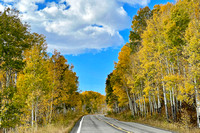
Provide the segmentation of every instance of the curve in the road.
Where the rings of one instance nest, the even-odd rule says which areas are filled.
[[[156,128],[145,125],[140,124],[132,122],[127,122],[119,121],[115,119],[103,116],[104,115],[87,115],[77,122],[71,132],[72,133],[122,133],[120,132],[127,133],[172,133],[172,132]]]

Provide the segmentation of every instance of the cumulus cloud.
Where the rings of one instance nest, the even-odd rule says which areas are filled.
[[[24,22],[28,22],[31,26],[31,30],[34,32],[40,33],[45,35],[47,40],[49,53],[53,51],[53,49],[57,49],[64,54],[78,54],[86,52],[92,50],[99,50],[104,49],[110,47],[116,47],[123,44],[124,42],[122,37],[119,33],[119,31],[130,27],[131,19],[126,12],[123,7],[123,3],[127,3],[133,5],[138,4],[142,5],[146,5],[150,0],[143,0],[139,1],[135,0],[75,0],[60,0],[57,2],[45,2],[45,0],[4,0],[4,2],[0,4],[0,10],[10,5],[14,8],[18,9],[22,14],[21,18]],[[42,4],[44,8],[37,7]]]

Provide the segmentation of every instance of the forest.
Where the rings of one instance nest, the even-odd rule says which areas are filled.
[[[47,43],[44,35],[31,32],[31,26],[21,21],[17,10],[8,8],[0,13],[0,132],[35,132],[44,127],[52,130],[60,123],[63,127],[75,123],[80,117],[86,114],[104,114],[108,110],[108,116],[112,113],[119,116],[130,113],[131,119],[146,118],[164,119],[168,123],[179,123],[189,128],[194,127],[200,128],[200,0],[179,0],[175,4],[169,3],[162,5],[155,5],[153,9],[147,7],[141,8],[133,18],[128,42],[121,48],[118,57],[118,62],[115,62],[114,70],[108,75],[106,81],[105,96],[97,92],[91,91],[81,92],[77,74],[74,70],[74,66],[68,63],[67,59],[58,51],[54,49],[54,53],[48,53],[47,48]],[[48,125],[55,125],[52,129]]]
[[[105,96],[99,93],[91,91],[81,92],[78,87],[79,83],[77,74],[73,70],[74,66],[68,64],[67,59],[56,50],[52,55],[47,52],[47,44],[45,40],[45,36],[37,33],[31,33],[30,26],[26,23],[22,23],[19,17],[19,12],[13,9],[6,8],[4,12],[0,12],[0,132],[33,132],[42,126],[59,122],[59,119],[64,119],[68,120],[70,115],[74,119],[72,114],[82,114],[103,112],[105,107]]]
[[[200,0],[178,0],[175,4],[169,3],[162,5],[155,5],[152,11],[149,7],[145,7],[139,10],[133,18],[129,38],[129,42],[124,45],[119,53],[118,61],[115,65],[113,72],[108,75],[106,82],[106,101],[112,112],[116,113],[118,116],[127,110],[130,110],[133,119],[140,118],[145,118],[149,117],[153,118],[156,116],[157,118],[162,117],[170,123],[179,122],[183,124],[187,127],[193,126],[194,127],[200,127]]]

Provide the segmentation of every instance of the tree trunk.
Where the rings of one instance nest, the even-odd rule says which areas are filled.
[[[165,110],[167,121],[169,121],[169,117],[168,112],[167,103],[166,92],[165,88],[164,81],[162,81],[163,91],[164,100]]]
[[[140,95],[140,99],[141,111],[141,117],[143,117],[143,110],[144,112],[143,107],[143,103],[141,93]]]
[[[149,102],[151,117],[153,113],[153,109],[151,99],[150,92],[149,94]]]
[[[196,77],[194,77],[195,91],[196,107],[197,117],[197,127],[200,128],[200,102],[198,93],[197,84]]]
[[[154,111],[156,114],[157,111],[157,107],[158,109],[155,97],[155,95],[153,95],[154,105]]]
[[[65,115],[67,111],[66,109],[65,102],[63,105],[63,114]]]
[[[51,123],[52,116],[53,106],[53,90],[52,88],[52,92],[51,96],[52,94],[51,99],[50,112],[49,119],[49,123]]]
[[[174,122],[176,119],[176,108],[175,99],[174,92],[174,88],[172,86],[172,96],[173,100],[172,98],[173,102],[173,115],[174,113],[173,117]]]
[[[157,85],[157,91],[158,91],[157,95],[158,101],[158,113],[161,113],[161,105],[159,93],[159,89]]]
[[[144,102],[144,112],[146,114],[144,114],[146,118],[147,113],[146,115],[147,111],[146,110],[146,105],[144,97],[143,96]]]
[[[162,81],[163,94],[164,98],[165,112],[167,120],[168,121],[169,121],[169,117],[168,113],[167,102],[166,93],[165,84],[163,80]],[[161,66],[161,71],[162,79],[164,79],[164,74],[162,72],[162,68]],[[162,64],[161,61],[160,59],[160,64]]]
[[[6,72],[6,88],[8,88],[10,84],[10,74],[8,69]]]
[[[175,83],[175,88],[173,87],[172,88],[172,101],[173,115],[173,121],[177,120],[176,119],[176,109],[175,98],[174,94],[175,96],[174,91],[174,89],[176,88],[176,84]],[[172,70],[174,76],[175,74],[174,68],[172,63]],[[178,74],[179,74],[180,77],[180,69]],[[178,64],[179,66],[179,63]]]
[[[133,94],[134,106],[135,112],[137,115],[137,108],[135,95]]]
[[[141,100],[140,101],[141,98],[139,94],[138,93],[139,103],[140,114],[142,117],[142,111]]]
[[[17,80],[17,72],[15,70],[15,81],[14,82],[16,88]]]
[[[34,105],[32,100],[32,107],[31,120],[31,124],[33,130],[34,124]]]
[[[126,91],[129,102],[129,107],[133,116],[135,115],[134,112],[132,101],[129,93],[127,88],[126,87]]]
[[[172,93],[170,89],[170,99],[171,111],[172,117],[174,121],[174,116],[173,118],[174,114],[173,109],[172,97]]]
[[[38,105],[38,97],[35,105],[35,128],[37,132],[37,117]]]
[[[114,109],[116,113],[119,113],[119,109],[117,101],[116,100],[114,106],[116,107]]]

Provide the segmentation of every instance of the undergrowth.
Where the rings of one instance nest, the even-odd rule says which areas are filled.
[[[83,113],[69,112],[68,113],[64,115],[62,114],[57,115],[53,116],[53,118],[51,124],[42,125],[42,126],[40,125],[37,129],[33,128],[28,128],[21,126],[21,127],[16,129],[16,130],[12,132],[15,133],[13,132],[24,133],[69,133],[72,129],[77,121],[84,115]],[[10,133],[12,133],[11,131]]]
[[[125,111],[121,113],[114,113],[108,112],[107,117],[111,117],[115,119],[117,119],[121,121],[132,122],[134,122],[147,125],[158,128],[168,130],[179,133],[200,133],[200,129],[196,128],[194,125],[190,125],[189,123],[184,120],[188,118],[185,118],[185,116],[181,122],[174,122],[170,121],[168,122],[165,118],[165,116],[158,115],[152,115],[154,116],[149,115],[141,117],[134,117],[132,116],[130,111]]]

